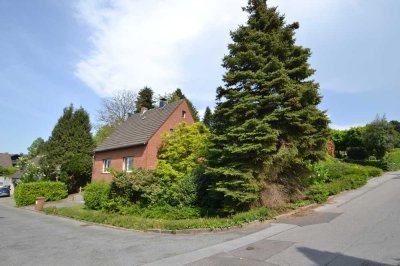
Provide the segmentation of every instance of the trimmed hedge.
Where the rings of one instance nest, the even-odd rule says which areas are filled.
[[[320,179],[315,179],[316,173],[313,177],[317,182],[312,182],[312,184],[309,188],[309,199],[319,203],[325,202],[329,196],[337,194],[343,191],[358,188],[366,184],[368,179],[382,175],[383,173],[382,169],[371,166],[365,166],[354,164],[346,163],[336,160],[329,160],[331,161],[319,162],[314,167],[314,171],[318,170],[319,173],[323,173],[327,177]]]
[[[92,182],[85,187],[84,194],[84,198],[85,206],[89,209],[96,210],[100,210],[104,208],[108,204],[110,191],[110,184],[105,182]]]
[[[345,162],[362,165],[365,166],[370,166],[374,167],[379,168],[385,171],[388,170],[388,164],[386,161],[382,160],[357,160],[345,159]]]
[[[63,199],[68,196],[67,187],[65,183],[59,182],[44,181],[36,182],[22,183],[18,184],[15,190],[14,197],[17,207],[31,205],[35,204],[36,198],[39,197],[45,197],[47,201],[55,201]]]
[[[388,170],[391,171],[395,171],[400,170],[400,148],[396,148],[389,152],[385,157],[385,159],[384,159],[388,167]]]
[[[354,175],[348,175],[341,178],[335,180],[329,183],[320,184],[314,185],[310,187],[310,191],[311,199],[318,203],[325,202],[329,196],[337,194],[343,191],[358,188],[366,184],[367,182],[367,176],[361,176],[352,174]]]

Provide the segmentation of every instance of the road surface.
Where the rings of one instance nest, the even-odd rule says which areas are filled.
[[[7,199],[0,199],[0,265],[182,265],[291,265],[400,265],[400,171],[370,180],[366,187],[339,195],[330,203],[311,211],[292,216],[283,217],[270,224],[265,224],[231,232],[202,234],[198,235],[169,235],[135,232],[97,226],[58,217],[50,216],[23,209],[16,209],[7,204]]]

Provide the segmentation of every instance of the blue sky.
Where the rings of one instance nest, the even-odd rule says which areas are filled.
[[[64,107],[72,103],[77,107],[82,106],[90,113],[92,122],[96,123],[96,113],[100,106],[102,97],[107,97],[116,89],[132,89],[137,90],[146,85],[150,86],[159,94],[172,91],[179,86],[201,111],[214,104],[215,88],[221,84],[221,77],[224,71],[221,67],[221,59],[227,51],[226,47],[229,41],[229,32],[245,21],[245,15],[239,7],[246,5],[246,0],[110,0],[64,1],[58,0],[22,1],[0,0],[0,111],[1,115],[0,151],[13,153],[26,152],[26,148],[38,137],[47,139]],[[270,4],[278,6],[288,22],[299,21],[301,25],[296,37],[298,44],[311,48],[313,53],[310,63],[317,71],[314,79],[320,83],[323,100],[320,108],[327,109],[332,123],[331,127],[342,128],[364,124],[374,119],[376,114],[386,114],[388,119],[400,120],[400,91],[398,87],[400,83],[400,19],[400,0],[270,0]]]

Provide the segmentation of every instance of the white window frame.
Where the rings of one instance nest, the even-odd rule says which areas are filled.
[[[111,165],[111,159],[103,159],[103,162],[102,173],[110,173]]]
[[[182,118],[186,118],[186,111],[182,111]]]
[[[126,156],[128,157],[124,157],[123,160],[123,170],[128,173],[132,172],[133,170],[134,157],[130,156]],[[131,160],[131,169],[128,169],[128,164],[126,164],[130,161],[128,160]]]

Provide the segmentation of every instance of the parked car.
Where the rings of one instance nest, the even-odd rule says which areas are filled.
[[[8,186],[2,186],[4,187],[0,187],[0,197],[5,196],[7,197],[8,196],[9,198],[10,194],[10,187]]]

